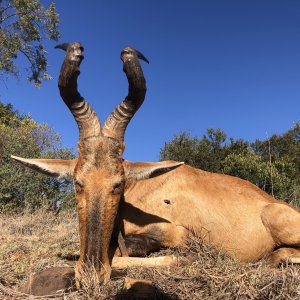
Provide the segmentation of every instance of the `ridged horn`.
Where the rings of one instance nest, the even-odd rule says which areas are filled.
[[[123,70],[127,76],[129,87],[128,95],[122,103],[116,107],[106,120],[102,130],[102,132],[104,135],[124,140],[124,136],[126,128],[129,123],[131,119],[142,104],[144,100],[146,92],[146,83],[141,66],[140,67],[139,58],[149,63],[145,56],[140,52],[130,47],[125,47],[121,53],[121,59],[123,62]]]
[[[77,89],[77,79],[80,73],[80,65],[84,57],[83,54],[83,49],[82,45],[78,42],[71,43],[67,43],[56,46],[56,48],[62,49],[66,51],[66,55],[63,62],[60,72],[58,83],[60,94],[66,105],[67,105],[74,117],[79,129],[79,140],[85,139],[85,138],[93,136],[98,136],[101,132],[101,128],[99,120],[95,112],[79,93]]]

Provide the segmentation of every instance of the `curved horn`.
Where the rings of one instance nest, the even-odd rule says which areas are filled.
[[[142,69],[139,62],[139,58],[149,63],[149,62],[141,52],[129,47],[125,47],[121,53],[121,59],[123,62],[123,70],[127,77],[129,85],[129,89],[128,94],[124,101],[119,105],[115,109],[109,116],[106,120],[102,130],[103,134],[108,136],[117,138],[123,140],[126,128],[129,123],[131,119],[142,104],[144,100],[146,92],[146,82],[143,73]]]
[[[64,50],[67,52],[63,63],[60,72],[58,84],[61,96],[65,103],[68,107],[73,115],[77,123],[79,130],[79,140],[92,136],[98,136],[101,132],[101,128],[99,120],[95,112],[79,93],[77,89],[77,79],[80,73],[80,65],[84,57],[83,54],[83,47],[79,42],[75,42],[67,44],[67,43],[56,46],[56,47]]]
[[[138,58],[144,61],[149,64],[149,60],[139,51],[135,49],[134,49],[136,53]]]
[[[55,48],[57,49],[61,49],[65,51],[67,51],[67,50],[69,43],[64,43],[62,44],[56,45]]]

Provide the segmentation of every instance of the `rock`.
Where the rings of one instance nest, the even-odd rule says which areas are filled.
[[[75,273],[74,268],[70,267],[54,267],[42,271],[38,273],[31,275],[28,281],[22,286],[19,289],[20,292],[37,296],[52,295],[57,293],[75,291]]]

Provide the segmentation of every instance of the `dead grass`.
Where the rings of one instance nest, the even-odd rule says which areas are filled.
[[[189,265],[182,267],[178,266],[165,270],[129,270],[129,276],[134,275],[139,278],[149,279],[155,282],[162,292],[171,299],[258,299],[300,299],[300,269],[296,266],[289,266],[288,268],[270,269],[263,261],[255,264],[244,264],[238,263],[232,259],[225,256],[195,237],[191,237],[189,248],[183,250],[177,249],[176,253],[181,256],[188,255],[193,255],[195,258],[194,262]]]
[[[39,211],[32,214],[20,215],[0,215],[0,282],[11,287],[17,286],[28,278],[31,273],[40,271],[48,267],[72,265],[72,261],[63,259],[69,255],[79,254],[79,244],[77,230],[77,221],[75,213],[68,212],[64,212],[56,217],[54,214],[43,211]]]
[[[126,270],[127,276],[135,278],[152,280],[157,288],[156,299],[238,299],[300,299],[300,267],[291,265],[287,268],[271,269],[262,262],[254,264],[240,264],[229,258],[222,255],[192,235],[188,249],[169,249],[160,251],[159,255],[174,253],[179,256],[193,257],[193,262],[183,266],[175,266],[171,268],[152,269],[132,268]],[[62,212],[57,216],[48,212],[40,211],[30,215],[0,215],[0,282],[4,287],[16,288],[27,280],[30,274],[54,266],[74,266],[74,258],[78,253],[79,248],[76,213],[70,212]],[[96,277],[90,272],[85,274],[83,287],[82,291],[59,296],[55,298],[68,300],[83,299],[128,299],[122,288],[123,284],[122,278],[115,278],[106,286],[99,286]],[[29,298],[21,295],[10,298],[7,293],[0,289],[0,299],[39,299],[39,297],[33,297]],[[130,299],[135,299],[131,294]]]

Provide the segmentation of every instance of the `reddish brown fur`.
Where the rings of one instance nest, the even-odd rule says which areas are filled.
[[[122,162],[122,155],[124,147],[124,143],[112,138],[103,136],[93,137],[80,141],[78,149],[79,153],[79,158],[74,171],[74,182],[76,193],[77,206],[79,215],[80,237],[80,260],[78,264],[77,273],[79,278],[83,264],[92,262],[96,270],[101,270],[100,276],[104,276],[105,281],[110,274],[110,264],[108,255],[109,244],[119,203],[123,190],[125,180]]]
[[[150,179],[142,181],[127,183],[125,194],[125,203],[121,212],[124,219],[124,225],[125,235],[138,234],[148,234],[161,241],[162,246],[176,246],[185,244],[187,233],[192,230],[220,249],[242,261],[256,261],[271,254],[276,247],[286,245],[293,247],[300,247],[300,215],[298,211],[286,203],[275,199],[247,181],[235,177],[207,172],[184,165],[166,174]],[[162,221],[156,220],[149,224],[144,221],[147,215],[160,217]],[[130,215],[139,210],[140,214]]]

